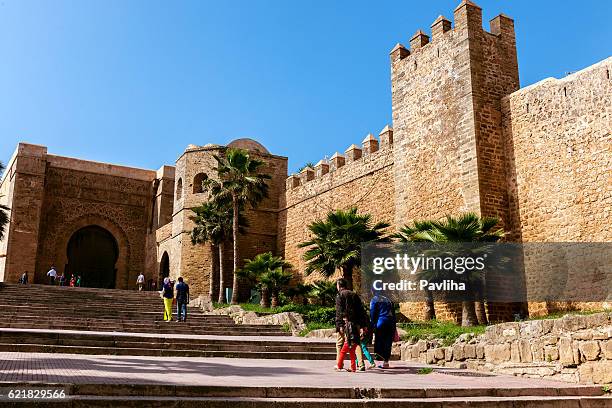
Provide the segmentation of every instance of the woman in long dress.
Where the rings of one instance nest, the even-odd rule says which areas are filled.
[[[371,324],[375,335],[374,350],[375,354],[379,356],[383,361],[379,368],[389,368],[389,362],[391,355],[392,345],[396,330],[396,318],[393,303],[386,297],[380,294],[375,293],[370,304],[370,314]]]

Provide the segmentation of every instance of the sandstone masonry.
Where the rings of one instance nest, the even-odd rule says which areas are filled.
[[[599,313],[591,315],[567,315],[562,318],[553,320],[538,320],[514,323],[504,323],[488,327],[485,334],[475,338],[464,335],[452,345],[443,348],[435,341],[420,340],[416,342],[405,342],[400,346],[402,359],[443,366],[458,367],[536,378],[544,377],[562,381],[604,384],[612,384],[612,315],[608,313]]]
[[[520,90],[513,19],[502,14],[492,19],[488,31],[483,28],[481,8],[469,0],[463,0],[453,12],[454,23],[441,15],[431,23],[431,36],[419,30],[410,38],[408,47],[398,44],[390,52],[393,122],[375,135],[367,134],[361,143],[353,144],[295,175],[287,175],[287,158],[271,154],[255,140],[239,139],[228,146],[245,148],[267,163],[264,171],[270,175],[270,196],[256,210],[248,209],[249,226],[238,242],[244,259],[271,250],[294,264],[296,281],[301,279],[305,264],[297,244],[308,238],[307,225],[334,209],[356,206],[378,221],[390,222],[392,231],[416,219],[433,218],[464,211],[500,217],[513,242],[576,241],[608,242],[612,240],[612,95],[612,57],[562,79],[547,79]],[[143,270],[148,280],[157,281],[162,275],[183,276],[190,282],[194,295],[207,293],[217,251],[205,245],[192,246],[189,238],[191,209],[206,199],[199,186],[204,177],[214,177],[214,154],[224,154],[225,145],[188,146],[173,166],[162,166],[157,172],[49,155],[46,147],[20,143],[0,183],[0,200],[11,208],[11,221],[6,238],[0,244],[0,280],[14,283],[25,269],[40,283],[51,263],[62,269],[70,263],[67,248],[76,231],[94,224],[111,233],[118,249],[114,275],[115,287],[133,287],[136,275]],[[491,320],[508,319],[525,305],[486,305]],[[529,305],[529,313],[538,314],[573,307],[596,309],[606,305],[571,305],[544,303]],[[438,318],[459,320],[460,304],[436,304]],[[402,311],[414,319],[423,316],[422,304],[402,304]],[[541,272],[542,265],[525,264],[525,283],[529,292],[533,274]],[[231,245],[224,260],[226,286],[231,287]],[[249,288],[241,288],[245,298]]]

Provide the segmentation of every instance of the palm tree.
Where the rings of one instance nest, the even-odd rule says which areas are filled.
[[[287,295],[291,298],[293,302],[297,304],[300,303],[304,305],[308,304],[308,296],[311,292],[313,288],[313,285],[306,283],[299,282],[294,286],[290,287],[287,291]]]
[[[261,284],[260,280],[264,274],[268,273],[268,272],[291,267],[292,266],[281,257],[273,256],[272,252],[261,253],[257,255],[252,259],[244,259],[245,263],[242,269],[238,270],[237,275],[238,277],[247,281],[252,285],[257,285],[261,294],[261,299],[260,303],[262,307],[269,308],[270,306],[270,291],[268,286]]]
[[[9,220],[8,212],[10,208],[4,205],[0,204],[0,239],[1,241],[4,237],[6,225],[7,227]],[[1,175],[4,169],[4,165],[0,162],[0,175]]]
[[[278,307],[279,303],[279,295],[281,290],[288,285],[292,277],[291,273],[282,269],[283,268],[278,268],[273,270],[270,270],[261,275],[259,280],[261,286],[266,288],[269,292],[271,296],[271,307],[274,308]]]
[[[334,305],[335,300],[337,293],[336,283],[332,281],[327,281],[323,280],[321,281],[317,281],[312,284],[312,288],[309,294],[313,298],[317,299],[318,303],[323,306],[330,306]]]
[[[231,202],[232,214],[233,264],[233,289],[231,303],[238,304],[238,278],[236,274],[239,268],[239,247],[238,243],[239,229],[239,213],[248,203],[253,209],[268,195],[268,186],[265,180],[270,179],[269,175],[257,173],[265,163],[250,157],[249,152],[242,149],[228,148],[223,156],[213,156],[217,163],[216,171],[219,177],[219,181],[212,180],[204,182],[214,199],[222,201],[227,200]]]
[[[214,201],[210,201],[192,209],[196,216],[189,217],[195,224],[191,234],[192,245],[210,242],[213,248],[217,248],[219,256],[219,286],[218,303],[226,303],[224,285],[224,271],[223,267],[224,249],[225,243],[231,232],[232,220],[232,213],[228,206],[224,206]],[[214,293],[214,266],[210,276],[209,296],[213,299]]]
[[[449,215],[438,221],[425,221],[415,222],[412,227],[408,226],[404,227],[395,236],[405,241],[444,243],[458,243],[477,242],[481,243],[496,242],[503,238],[505,234],[502,228],[498,227],[499,219],[494,217],[480,217],[474,213],[466,213],[456,217]],[[482,302],[484,286],[481,277],[475,273],[464,273],[461,278],[466,285],[466,289],[474,292],[479,302]],[[479,321],[473,301],[463,300],[462,305],[462,326],[473,326]],[[486,324],[486,315],[481,317],[481,323]],[[479,308],[484,312],[484,306]]]
[[[396,233],[391,236],[393,238],[397,238],[401,242],[425,242],[430,241],[430,236],[429,231],[431,231],[433,227],[432,221],[414,221],[412,226],[406,225],[403,227]],[[436,319],[435,306],[433,296],[430,290],[426,288],[424,291],[426,297],[425,306],[425,319],[427,321]],[[432,280],[430,276],[430,281]]]
[[[297,245],[301,248],[308,248],[304,255],[304,259],[308,262],[305,272],[307,275],[315,271],[319,271],[326,276],[332,276],[338,268],[342,270],[343,276],[349,284],[350,289],[353,285],[353,269],[361,266],[361,243],[384,240],[383,230],[390,225],[384,222],[372,223],[372,218],[370,214],[357,214],[357,209],[354,207],[347,210],[337,210],[329,213],[325,220],[319,220],[312,223],[308,227],[313,237],[309,240]]]

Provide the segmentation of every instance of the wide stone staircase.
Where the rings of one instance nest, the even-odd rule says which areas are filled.
[[[425,372],[422,365],[395,361],[391,370],[374,369],[361,373],[333,372],[331,359],[335,358],[334,342],[293,337],[275,325],[237,325],[229,316],[207,315],[191,307],[187,323],[162,322],[162,302],[157,293],[100,289],[55,287],[40,285],[4,285],[0,283],[0,307],[4,314],[0,322],[0,407],[152,407],[317,408],[374,406],[378,408],[413,407],[449,408],[466,407],[524,408],[533,407],[612,408],[612,399],[605,395],[602,387],[566,385],[560,383],[491,375],[441,367],[428,367]],[[36,390],[66,397],[29,397]]]
[[[228,316],[206,314],[194,308],[189,308],[187,322],[163,322],[163,303],[157,292],[62,287],[43,285],[21,285],[3,284],[0,288],[0,307],[4,312],[0,324],[0,351],[159,356],[242,357],[300,359],[333,359],[336,353],[332,343],[293,338],[279,325],[238,325]]]

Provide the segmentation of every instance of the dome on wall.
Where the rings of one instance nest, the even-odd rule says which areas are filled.
[[[242,139],[237,139],[228,144],[227,147],[230,147],[254,151],[261,153],[270,154],[270,153],[263,145],[256,141],[252,139],[248,138],[240,138]]]

